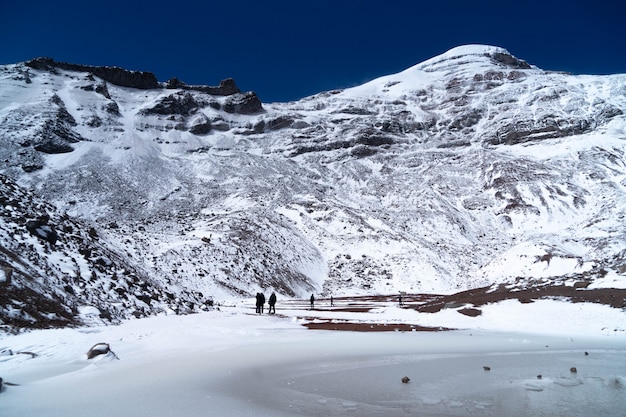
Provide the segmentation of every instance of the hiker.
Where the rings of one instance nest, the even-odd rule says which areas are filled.
[[[314,303],[315,299],[313,294],[311,294],[310,301],[310,309],[312,310],[314,307]]]
[[[261,313],[261,293],[257,292],[256,297],[256,313]]]
[[[330,297],[330,306],[334,306],[334,300],[332,294]]]
[[[400,291],[398,299],[399,301],[399,306],[402,307],[403,305],[403,299],[402,294]]]
[[[275,306],[277,299],[275,292],[272,292],[272,293],[269,298],[269,314],[275,314]]]
[[[266,300],[264,294],[262,293],[260,293],[260,313],[262,314],[264,311],[264,304]]]

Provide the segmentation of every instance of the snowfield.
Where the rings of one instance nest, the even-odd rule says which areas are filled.
[[[325,298],[311,311],[306,301],[290,300],[278,302],[277,315],[255,315],[252,299],[223,302],[216,311],[184,316],[163,316],[127,321],[117,326],[33,331],[0,339],[0,374],[6,384],[0,396],[0,408],[2,417],[145,416],[409,416],[470,416],[474,415],[521,416],[554,415],[581,416],[622,416],[626,405],[626,316],[623,310],[588,303],[574,304],[559,300],[542,300],[527,305],[511,300],[483,307],[483,315],[470,318],[449,309],[434,314],[420,313],[386,302],[368,312],[353,313],[355,302],[336,300],[333,308]],[[408,322],[459,329],[441,332],[350,332],[306,329],[302,324],[328,319],[371,322],[390,326]],[[108,343],[112,352],[87,360],[87,350],[99,343]],[[410,383],[401,382],[406,375]]]
[[[626,392],[626,74],[589,76],[542,70],[495,46],[466,44],[400,72],[352,88],[324,92],[289,103],[261,103],[254,92],[240,92],[232,79],[215,86],[190,86],[177,79],[159,83],[152,73],[57,62],[46,57],[0,67],[0,417],[323,416],[625,416]],[[251,297],[257,291],[278,293],[277,315],[255,315]],[[307,299],[312,292],[320,298],[312,309]],[[89,358],[91,348],[103,353]]]

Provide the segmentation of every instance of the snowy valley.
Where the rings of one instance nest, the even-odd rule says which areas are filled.
[[[1,417],[72,416],[453,416],[622,415],[626,405],[626,155],[626,75],[576,75],[540,69],[495,46],[465,45],[394,74],[349,89],[322,92],[290,103],[265,103],[253,92],[242,92],[231,78],[216,86],[188,85],[177,79],[158,81],[152,73],[57,62],[47,57],[0,67],[0,413]],[[255,314],[253,297],[256,292],[278,293],[277,314]]]
[[[214,302],[271,291],[290,297],[415,293],[446,294],[489,285],[548,285],[553,282],[583,288],[598,280],[623,282],[625,249],[625,199],[626,75],[588,76],[541,70],[497,47],[468,44],[399,72],[350,89],[325,92],[290,103],[263,103],[253,92],[240,92],[233,80],[225,80],[218,87],[190,86],[177,79],[160,82],[150,73],[63,63],[44,58],[0,67],[0,164],[3,205],[0,262],[5,274],[0,315],[6,329],[107,322],[134,317],[208,310]]]

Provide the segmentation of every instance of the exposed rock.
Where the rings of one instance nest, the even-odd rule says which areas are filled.
[[[35,220],[30,220],[26,222],[26,229],[34,236],[38,238],[48,242],[53,245],[57,242],[58,236],[56,231],[53,225],[49,224],[49,218],[45,217],[41,217]]]
[[[254,125],[253,129],[255,133],[262,133],[266,131],[273,131],[282,129],[290,127],[294,124],[294,118],[287,116],[281,116],[276,118],[268,120],[262,120],[258,123]]]
[[[401,378],[402,383],[408,383],[410,382],[410,378],[407,376],[405,376]]]
[[[235,82],[233,78],[229,78],[221,81],[218,87],[197,85],[180,87],[191,90],[200,91],[211,95],[222,96],[228,96],[236,94],[241,93]]]
[[[348,107],[341,109],[334,113],[344,114],[357,115],[372,115],[376,114],[376,113],[364,108],[361,108],[353,106],[348,106]]]
[[[53,138],[49,138],[41,142],[33,148],[36,150],[48,154],[55,154],[73,152],[74,148],[66,143],[61,142]]]
[[[95,92],[96,92],[104,96],[105,98],[110,99],[111,99],[110,92],[109,94],[108,88],[106,82],[100,82],[95,88]]]
[[[42,169],[44,165],[40,164],[22,164],[21,167],[23,171],[27,173],[31,173]]]
[[[467,316],[472,317],[476,317],[481,315],[482,313],[483,312],[479,309],[471,308],[462,308],[464,309],[456,310],[460,313]]]
[[[180,115],[187,116],[197,111],[199,107],[206,105],[206,103],[199,101],[190,93],[177,92],[179,93],[172,94],[163,98],[153,107],[141,110],[139,114],[148,115],[154,114],[159,115]]]
[[[189,87],[185,83],[178,79],[179,78],[174,77],[165,82],[165,87],[168,89],[183,89],[187,87]]]
[[[37,58],[26,62],[25,65],[32,68],[40,70],[50,70],[56,68],[65,70],[91,73],[100,78],[115,85],[126,87],[141,89],[150,89],[159,87],[158,81],[153,73],[149,72],[126,70],[118,67],[98,66],[94,66],[57,62],[50,58],[45,57],[43,58]]]
[[[11,267],[2,267],[4,268],[0,268],[3,272],[3,276],[0,276],[0,285],[8,286],[11,285],[11,282],[13,270]]]
[[[239,93],[229,96],[225,103],[224,102],[223,110],[229,113],[244,114],[252,114],[260,112],[263,109],[262,104],[255,92],[248,92],[246,93]]]
[[[267,128],[270,130],[278,130],[289,127],[294,123],[294,119],[288,116],[282,116],[277,118],[269,120],[267,124]]]
[[[501,144],[512,145],[524,142],[558,138],[585,133],[589,131],[591,127],[587,120],[578,120],[549,118],[545,118],[540,120],[516,121],[501,128],[496,131],[494,137],[489,140],[492,145]]]
[[[121,115],[118,104],[114,101],[110,101],[105,105],[103,107],[104,110],[113,115],[119,116]]]
[[[212,127],[210,120],[203,114],[199,114],[195,119],[191,121],[189,128],[189,132],[196,135],[203,135],[207,134],[211,131]]]
[[[495,61],[506,66],[511,68],[522,69],[531,69],[532,67],[525,61],[519,59],[509,54],[496,52],[490,55]]]
[[[110,347],[108,343],[96,343],[92,348],[91,347],[87,353],[87,359],[92,359],[97,356],[109,354],[111,351]]]

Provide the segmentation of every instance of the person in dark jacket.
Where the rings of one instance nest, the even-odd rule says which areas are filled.
[[[264,305],[266,300],[264,294],[262,293],[260,293],[260,313],[262,314],[264,311]]]
[[[314,304],[315,298],[313,294],[311,294],[310,301],[310,309],[312,310],[314,308]]]
[[[261,313],[261,293],[257,292],[256,297],[256,313]]]
[[[273,293],[270,295],[268,305],[269,303],[269,314],[275,314],[275,306],[277,299],[275,292],[271,292]]]

